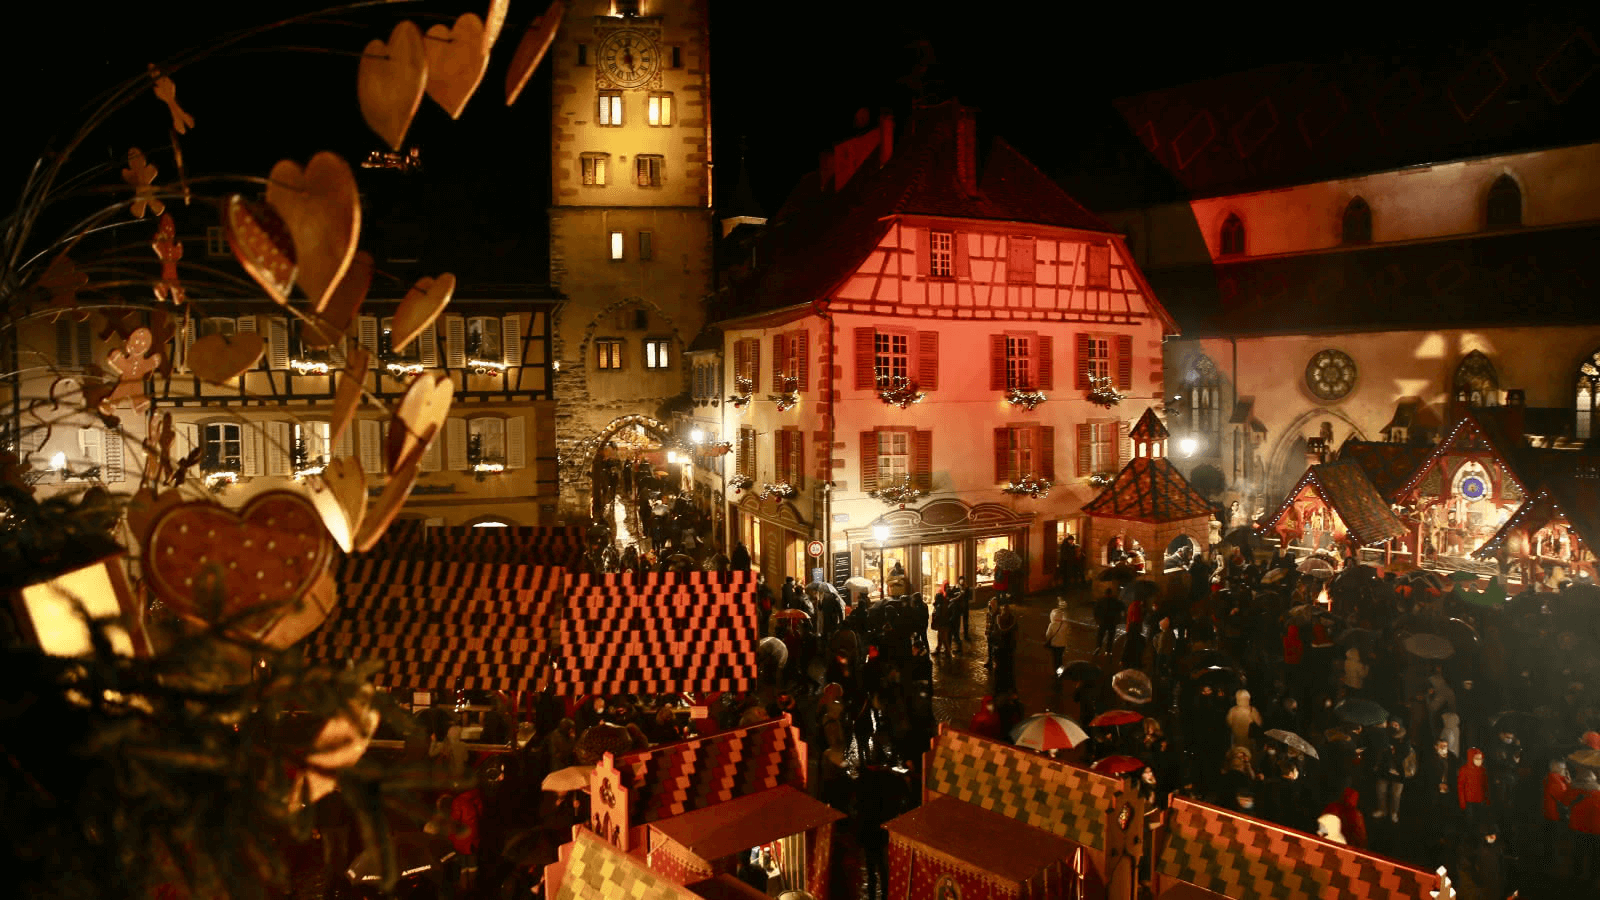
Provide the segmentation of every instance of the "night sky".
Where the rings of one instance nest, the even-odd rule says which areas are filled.
[[[1075,4],[1038,8],[976,4],[966,14],[906,15],[907,4],[824,2],[782,5],[713,0],[713,125],[719,197],[731,196],[743,141],[757,198],[770,215],[827,144],[848,135],[857,107],[891,107],[904,115],[915,98],[957,98],[980,109],[980,129],[1005,136],[1054,176],[1080,172],[1117,147],[1136,148],[1109,104],[1116,97],[1271,63],[1335,60],[1353,53],[1400,61],[1452,52],[1519,24],[1476,20],[1449,26],[1384,16],[1380,33],[1368,16],[1243,26],[1210,18],[1172,16],[1154,6],[1092,13]],[[384,36],[402,8],[425,25],[480,6],[476,3],[434,2],[349,10],[325,26],[301,26],[250,40],[177,78],[180,99],[199,122],[182,144],[190,171],[265,173],[274,160],[331,148],[355,162],[380,143],[362,125],[355,99],[355,54],[369,38]],[[426,98],[409,137],[424,148],[427,176],[399,186],[363,183],[379,195],[394,186],[407,210],[422,208],[455,224],[451,235],[464,247],[485,246],[528,263],[543,252],[543,209],[548,201],[548,77],[536,78],[513,109],[503,105],[503,71],[521,30],[544,3],[513,0],[509,22],[478,94],[455,123]],[[198,6],[183,15],[171,4],[82,8],[63,21],[56,6],[35,4],[13,21],[13,47],[37,46],[49,52],[15,52],[2,63],[14,90],[7,103],[14,126],[0,150],[0,187],[10,201],[38,150],[77,121],[95,94],[157,62],[234,29],[322,6],[299,0]],[[80,161],[121,161],[128,145],[166,148],[166,113],[158,100],[146,95],[80,150]],[[260,52],[285,45],[336,47],[344,53]]]

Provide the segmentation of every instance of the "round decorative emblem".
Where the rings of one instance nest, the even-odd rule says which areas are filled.
[[[960,900],[961,896],[960,886],[951,875],[942,875],[935,884],[934,900]]]
[[[1119,809],[1117,815],[1118,826],[1126,830],[1131,822],[1133,817],[1133,811],[1131,805],[1127,803],[1123,803]]]
[[[1460,485],[1461,492],[1466,498],[1474,500],[1480,499],[1485,495],[1486,486],[1482,479],[1474,475],[1463,479]]]
[[[1325,349],[1315,354],[1307,365],[1305,378],[1308,389],[1318,398],[1327,401],[1335,401],[1347,396],[1353,387],[1357,375],[1355,363],[1349,355],[1339,350]]]
[[[600,796],[603,804],[608,807],[615,805],[615,795],[609,778],[602,780],[600,791]]]
[[[616,86],[622,88],[634,88],[643,86],[654,78],[659,68],[659,52],[653,40],[636,31],[623,30],[614,32],[605,38],[599,47],[598,60],[602,73]]]

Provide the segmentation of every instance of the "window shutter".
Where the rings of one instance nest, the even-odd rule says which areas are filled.
[[[798,490],[804,487],[805,481],[804,450],[804,433],[797,429],[789,432],[792,444],[790,462],[791,471],[789,478],[791,484]]]
[[[353,429],[346,427],[339,434],[334,441],[334,445],[331,457],[336,458],[347,458],[353,455]]]
[[[525,416],[507,417],[504,424],[505,433],[506,459],[505,465],[509,469],[518,469],[526,467],[526,453]]]
[[[523,335],[520,315],[509,315],[502,318],[503,362],[512,367],[521,367],[523,358]]]
[[[878,484],[878,436],[876,431],[862,431],[860,435],[860,441],[861,489],[865,492],[877,490]]]
[[[451,417],[445,421],[445,464],[447,469],[454,471],[462,471],[468,468],[468,432],[466,419]]]
[[[855,385],[856,389],[873,390],[876,386],[875,363],[875,329],[870,327],[856,327],[855,332],[856,360],[856,381]]]
[[[1006,344],[1005,334],[992,334],[990,338],[991,355],[990,364],[990,389],[1002,391],[1007,389]]]
[[[993,453],[995,482],[999,483],[1008,481],[1012,476],[1011,466],[1010,429],[1006,427],[996,427],[993,433]]]
[[[794,334],[793,339],[797,344],[795,352],[797,360],[797,387],[799,391],[803,392],[809,389],[809,331],[802,329]]]
[[[1093,426],[1086,423],[1076,424],[1077,436],[1077,477],[1086,477],[1092,474],[1092,456]]]
[[[55,322],[56,350],[56,362],[59,367],[70,368],[74,366],[75,343],[74,336],[74,324],[70,318],[62,317]]]
[[[1130,429],[1126,420],[1116,423],[1117,435],[1117,471],[1121,471],[1131,458],[1131,441],[1129,435]]]
[[[361,467],[370,477],[383,472],[383,443],[379,421],[372,419],[362,419],[357,422],[360,444],[359,450]]]
[[[787,334],[775,334],[772,339],[773,351],[772,382],[772,389],[774,393],[783,393],[784,389],[785,371],[787,360]]]
[[[760,379],[760,368],[761,342],[757,339],[751,339],[748,344],[749,348],[749,376],[753,386],[759,389]]]
[[[438,472],[441,468],[442,447],[445,442],[437,430],[428,442],[420,459],[419,468],[420,472]]]
[[[201,445],[199,425],[195,423],[181,422],[175,424],[175,434],[176,438],[172,451],[175,462],[191,453]]]
[[[267,356],[269,369],[279,371],[287,370],[289,366],[289,327],[287,319],[275,316],[268,319],[268,349]]]
[[[1115,342],[1117,390],[1131,390],[1132,378],[1132,337],[1128,335],[1118,335]]]
[[[912,471],[913,487],[923,490],[931,490],[932,480],[932,472],[931,449],[933,433],[931,430],[918,430],[913,433],[913,446]]]
[[[774,478],[779,481],[787,480],[787,466],[788,432],[780,429],[772,431],[772,452],[774,463]]]
[[[1091,349],[1090,344],[1090,335],[1079,332],[1076,336],[1076,363],[1075,380],[1076,390],[1089,390],[1091,386],[1089,376],[1088,367]]]
[[[257,316],[240,316],[235,321],[235,328],[236,332],[245,333],[255,333],[257,330]]]
[[[331,342],[329,349],[329,353],[332,369],[343,371],[347,363],[346,341],[349,339],[345,336],[340,336]],[[303,337],[306,331],[301,331]]]
[[[293,431],[289,422],[265,422],[266,442],[265,452],[266,460],[266,474],[270,476],[286,476],[291,474],[291,444]],[[312,441],[308,440],[307,445],[308,454],[313,453]]]
[[[187,360],[189,351],[196,338],[199,327],[199,319],[192,315],[194,309],[190,309],[191,314],[186,324],[182,326],[182,350],[181,367],[187,371]]]
[[[119,483],[125,480],[124,467],[124,451],[120,431],[104,431],[102,435],[103,462],[101,472],[101,480],[106,483]]]
[[[465,367],[465,330],[463,317],[457,315],[445,316],[446,337],[445,360],[445,366],[452,369]]]
[[[92,427],[83,427],[78,430],[80,454],[86,461],[87,465],[102,467],[102,481],[103,479],[103,458],[104,434],[100,429]]]
[[[917,371],[918,387],[923,390],[935,390],[938,386],[939,361],[938,357],[939,335],[938,331],[918,331],[917,336],[918,357],[917,362]]]
[[[88,322],[77,322],[75,326],[75,330],[77,358],[77,365],[85,368],[96,369],[100,368],[95,363],[93,353],[93,332]]]
[[[358,341],[369,351],[368,368],[375,368],[377,364],[380,346],[380,324],[378,318],[373,316],[358,316]]]
[[[1039,440],[1038,444],[1044,478],[1054,481],[1056,475],[1054,465],[1054,428],[1050,426],[1042,426],[1038,428]]]
[[[930,245],[931,233],[929,228],[907,229],[914,233],[914,248],[916,268],[917,273],[924,277],[928,276],[930,269]]]
[[[747,371],[748,345],[744,340],[734,341],[734,367],[735,381]],[[737,382],[729,388],[733,392],[737,392]]]
[[[969,235],[962,232],[956,232],[952,236],[955,275],[960,278],[967,278],[970,274],[969,245]]]
[[[418,339],[418,349],[420,361],[423,366],[429,368],[435,368],[439,366],[437,343],[437,332],[436,323],[430,322],[423,330]]]
[[[240,424],[241,445],[242,453],[242,475],[249,477],[259,476],[263,474],[262,465],[262,433],[259,425],[252,423],[245,422]]]
[[[1053,390],[1053,336],[1040,334],[1036,338],[1036,360],[1035,364],[1036,372],[1035,387],[1040,390]]]

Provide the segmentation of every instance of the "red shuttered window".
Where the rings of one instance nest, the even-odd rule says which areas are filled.
[[[997,428],[994,435],[995,482],[1015,482],[1029,475],[1054,480],[1054,427],[1029,425]]]

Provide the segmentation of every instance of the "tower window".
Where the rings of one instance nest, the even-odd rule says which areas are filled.
[[[653,258],[653,236],[651,231],[640,231],[638,235],[638,249],[639,259],[644,260],[649,260]]]
[[[607,173],[609,166],[609,155],[601,153],[586,153],[581,156],[582,174],[582,183],[587,186],[604,186],[607,182]]]
[[[617,339],[604,339],[596,341],[597,359],[597,368],[604,370],[618,370],[622,368],[622,341]]]
[[[652,187],[661,186],[663,179],[662,175],[664,158],[658,155],[639,155],[635,157],[637,181],[638,185]]]
[[[1370,243],[1372,239],[1372,216],[1370,208],[1363,198],[1357,197],[1349,202],[1343,214],[1342,227],[1342,244],[1359,244]]]
[[[623,123],[623,97],[621,91],[600,91],[598,98],[598,113],[599,125],[609,127],[620,127]]]
[[[932,277],[945,278],[953,277],[953,254],[954,242],[953,233],[935,231],[930,233],[929,273]]]
[[[675,69],[682,68],[682,48],[677,46],[670,47],[670,67]]]
[[[1522,224],[1522,195],[1517,182],[1509,175],[1503,174],[1492,184],[1487,198],[1486,223],[1489,228],[1514,227]]]
[[[669,342],[665,339],[649,339],[644,342],[645,356],[645,367],[649,369],[664,369],[669,367]]]
[[[673,124],[673,95],[669,93],[658,92],[650,95],[648,99],[648,125],[653,126],[669,126]]]
[[[614,261],[619,261],[624,259],[624,239],[622,231],[611,231],[609,236],[610,242],[610,259]]]
[[[1235,214],[1230,214],[1223,223],[1220,234],[1220,256],[1241,255],[1245,252],[1245,231],[1241,219]]]

